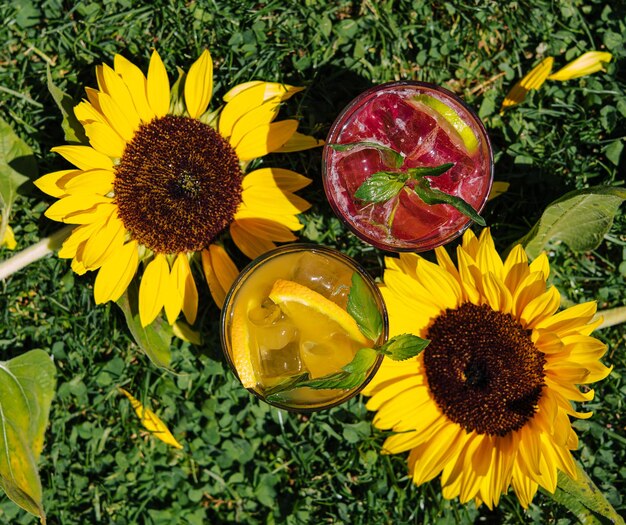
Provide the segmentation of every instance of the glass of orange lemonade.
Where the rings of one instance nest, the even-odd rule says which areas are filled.
[[[311,244],[291,244],[268,252],[248,265],[233,284],[226,298],[221,317],[221,332],[222,346],[229,364],[245,387],[261,399],[281,408],[296,411],[315,411],[342,403],[360,391],[374,375],[382,359],[380,354],[367,372],[362,383],[351,388],[341,389],[314,389],[306,387],[297,387],[282,393],[279,401],[267,399],[267,395],[281,385],[303,374],[313,379],[342,371],[342,367],[350,363],[359,349],[381,345],[386,341],[388,333],[387,315],[382,297],[374,281],[358,263],[335,249]],[[354,272],[359,275],[382,320],[382,329],[377,341],[369,339],[361,333],[356,322],[346,310]]]

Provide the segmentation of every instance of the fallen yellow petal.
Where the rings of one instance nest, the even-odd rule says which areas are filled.
[[[552,69],[553,61],[553,57],[546,57],[541,63],[536,66],[518,82],[514,86],[509,92],[505,98],[502,104],[501,110],[520,103],[524,100],[526,95],[531,90],[540,88],[548,77]]]
[[[593,51],[585,53],[573,61],[569,63],[561,69],[547,78],[551,80],[565,81],[594,73],[603,69],[603,64],[610,62],[612,58],[612,54],[608,52]]]
[[[146,408],[126,390],[122,388],[117,389],[128,398],[131,404],[142,424],[149,432],[162,441],[169,445],[182,450],[183,447],[174,437],[170,431],[160,418],[152,411]]]
[[[511,183],[499,181],[494,181],[490,192],[488,197],[488,201],[489,201],[501,195],[507,191]]]
[[[6,245],[7,249],[11,250],[15,249],[17,245],[12,228],[7,224],[3,238],[0,243],[0,246]]]

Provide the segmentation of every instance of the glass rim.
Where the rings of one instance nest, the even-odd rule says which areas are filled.
[[[221,312],[219,325],[221,349],[229,367],[241,384],[238,372],[228,351],[227,336],[225,327],[228,320],[231,303],[246,277],[258,266],[268,260],[289,252],[308,251],[316,251],[328,254],[341,260],[346,264],[358,271],[375,295],[383,321],[382,343],[387,342],[389,335],[389,320],[385,301],[374,279],[360,263],[336,248],[318,244],[298,242],[283,245],[268,251],[249,262],[242,270],[232,284],[225,297]],[[332,408],[344,403],[353,398],[365,388],[373,378],[381,365],[383,358],[383,354],[377,354],[376,361],[362,384],[352,390],[344,397],[319,407],[294,407],[280,403],[271,403],[266,400],[263,395],[252,388],[245,389],[262,401],[272,406],[295,413],[311,413]]]
[[[405,86],[423,88],[439,92],[445,96],[452,99],[468,112],[479,131],[481,142],[485,143],[489,167],[489,184],[479,208],[475,211],[480,214],[487,203],[493,183],[495,171],[493,157],[493,150],[490,139],[484,124],[474,109],[467,104],[461,97],[445,87],[428,82],[413,80],[400,80],[382,83],[371,87],[359,94],[346,105],[333,122],[328,132],[322,153],[321,170],[323,188],[328,201],[334,213],[349,230],[360,239],[380,250],[395,253],[410,252],[421,253],[449,243],[461,236],[471,225],[473,221],[467,216],[467,222],[456,231],[452,233],[441,243],[430,242],[421,247],[414,246],[398,247],[377,240],[360,230],[346,219],[333,198],[327,175],[327,157],[331,151],[328,145],[335,141],[330,138],[339,134],[338,129],[346,117],[350,116],[364,99],[377,92]]]

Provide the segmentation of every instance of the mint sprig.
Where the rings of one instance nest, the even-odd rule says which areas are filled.
[[[386,202],[394,198],[404,189],[408,187],[409,181],[416,181],[411,186],[420,199],[428,205],[441,204],[449,204],[481,226],[486,226],[485,220],[462,198],[431,188],[430,181],[424,177],[438,177],[453,167],[455,163],[444,163],[437,166],[429,166],[408,168],[404,171],[380,171],[372,174],[358,187],[354,194],[355,198],[367,203],[379,203]],[[361,149],[372,148],[380,151],[385,164],[392,168],[397,169],[402,167],[404,163],[404,156],[391,148],[374,142],[362,141],[345,144],[329,144],[329,146],[338,151],[348,151],[354,149]]]
[[[369,339],[373,341],[377,341],[382,333],[383,321],[376,302],[372,295],[369,291],[366,283],[358,272],[353,272],[350,291],[348,296],[347,311],[355,320],[362,334]]]
[[[381,346],[372,348],[362,348],[357,351],[353,359],[338,372],[312,379],[308,372],[294,376],[265,390],[265,397],[269,402],[278,403],[289,403],[289,392],[294,389],[306,387],[314,389],[351,389],[363,383],[369,371],[376,361],[378,355],[386,356],[393,360],[400,361],[414,357],[426,348],[430,341],[411,334],[402,334],[394,337]],[[370,293],[364,280],[358,272],[353,272],[352,283],[348,298],[347,312],[353,317],[364,336],[376,342],[382,333],[383,327],[383,321],[375,300]]]
[[[432,188],[427,178],[419,178],[414,188],[415,193],[427,204],[448,204],[453,206],[459,211],[470,218],[475,222],[482,226],[486,225],[485,220],[464,200],[459,197],[448,194],[437,189]]]

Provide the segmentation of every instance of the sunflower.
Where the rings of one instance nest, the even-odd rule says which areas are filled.
[[[456,267],[443,247],[436,250],[437,265],[411,253],[387,259],[382,290],[389,314],[390,336],[409,332],[430,340],[429,346],[417,357],[400,363],[386,358],[374,379],[363,392],[370,397],[366,408],[375,411],[374,426],[395,432],[383,444],[383,453],[408,452],[409,473],[417,485],[441,475],[442,494],[447,498],[459,497],[462,504],[472,499],[491,508],[498,504],[500,496],[512,486],[522,505],[527,508],[540,485],[552,494],[556,488],[558,470],[575,479],[577,471],[570,451],[577,448],[578,442],[569,417],[587,418],[592,414],[575,412],[572,403],[592,400],[594,391],[576,387],[605,378],[611,371],[599,362],[607,347],[590,335],[600,322],[592,320],[597,309],[594,301],[559,311],[560,296],[556,288],[546,286],[550,266],[544,253],[529,264],[522,246],[515,246],[504,262],[496,252],[489,230],[484,228],[478,240],[469,229],[464,235]]]
[[[105,64],[96,67],[98,89],[86,88],[87,98],[74,107],[75,115],[83,127],[90,145],[65,145],[53,149],[76,167],[44,175],[35,184],[44,192],[59,199],[48,208],[45,216],[57,221],[77,225],[58,253],[61,258],[72,258],[72,269],[79,274],[97,269],[94,291],[96,304],[118,300],[137,273],[142,273],[139,289],[139,312],[142,325],[150,324],[164,308],[168,323],[173,324],[182,310],[187,320],[193,324],[197,312],[198,294],[189,262],[199,252],[211,294],[220,307],[238,270],[221,242],[226,233],[246,256],[253,258],[274,247],[276,243],[296,240],[293,232],[303,228],[297,216],[311,205],[293,193],[312,182],[306,177],[287,169],[264,167],[245,174],[250,162],[271,152],[292,152],[319,146],[321,142],[297,132],[298,120],[276,120],[281,103],[304,88],[275,83],[254,81],[238,85],[224,95],[224,106],[213,112],[208,111],[213,89],[213,61],[206,49],[185,75],[182,71],[172,88],[163,62],[156,50],[152,53],[146,77],[138,67],[117,54],[112,68]]]

